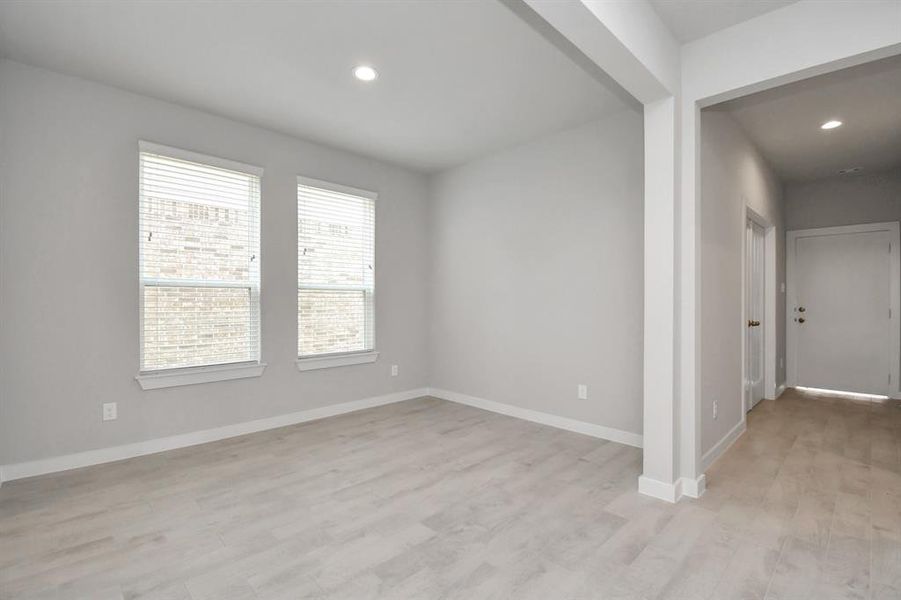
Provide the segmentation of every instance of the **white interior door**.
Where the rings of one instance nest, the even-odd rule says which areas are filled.
[[[898,296],[898,224],[893,222],[889,227],[867,226],[832,228],[789,233],[790,282],[788,331],[790,346],[790,377],[793,385],[872,394],[889,394],[898,370],[897,346],[898,342],[897,308]]]
[[[746,277],[745,323],[747,330],[745,338],[746,342],[746,365],[745,369],[746,379],[746,399],[745,408],[747,412],[765,396],[764,361],[765,357],[764,332],[762,325],[765,313],[765,233],[764,228],[749,218],[747,224],[745,273]]]

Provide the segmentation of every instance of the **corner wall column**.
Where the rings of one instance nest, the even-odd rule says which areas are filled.
[[[643,473],[639,479],[639,492],[672,502],[681,496],[678,474],[678,441],[677,437],[678,411],[675,373],[676,311],[676,292],[675,269],[678,258],[676,243],[676,173],[677,113],[676,98],[671,96],[644,105],[645,182],[644,231],[644,353],[643,376],[644,391],[643,418]]]

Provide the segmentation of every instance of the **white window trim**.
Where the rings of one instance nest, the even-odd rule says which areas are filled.
[[[371,363],[376,362],[379,354],[377,347],[378,339],[375,334],[375,319],[377,311],[376,296],[373,291],[372,306],[372,312],[371,335],[374,342],[372,349],[350,352],[303,356],[298,356],[296,362],[297,369],[302,372],[312,370]],[[304,176],[297,176],[297,184],[324,189],[367,198],[376,203],[378,199],[378,193],[368,190]],[[298,289],[328,289],[328,286],[298,286]],[[376,262],[375,236],[373,242],[373,262]],[[341,288],[364,291],[369,290],[352,286]],[[296,326],[300,328],[299,311],[296,311]]]
[[[375,192],[371,191],[317,179],[302,176],[298,176],[297,179],[298,184],[356,196],[367,198],[373,201],[377,201],[379,195]]]
[[[297,369],[302,372],[312,370],[346,366],[370,363],[374,363],[378,359],[379,352],[374,350],[351,353],[320,355],[303,358],[298,358],[296,362]]]
[[[167,369],[151,371],[139,371],[135,378],[143,390],[149,390],[262,376],[267,365],[259,357],[254,361],[214,365],[204,365],[174,369]],[[262,182],[264,171],[262,167],[142,140],[138,140],[138,153],[152,153],[174,158],[254,175],[260,179],[261,192],[260,205],[262,205]],[[217,285],[213,287],[231,287],[246,288],[250,290],[252,302],[256,302],[257,310],[261,310],[261,282],[255,286],[241,282],[233,285]],[[144,310],[143,301],[145,281],[140,278],[140,266],[138,275],[139,293],[139,307],[140,319],[143,320]],[[212,285],[208,281],[183,280],[175,285],[201,286]],[[143,329],[139,326],[139,343],[140,353],[139,364],[143,364]],[[262,323],[260,322],[258,353],[262,351]],[[258,234],[262,238],[261,223],[260,222]],[[261,239],[258,255],[262,254]],[[164,280],[170,286],[174,280]],[[259,268],[260,260],[255,267]]]
[[[169,157],[235,171],[257,176],[262,179],[265,170],[261,167],[227,159],[146,141],[139,140],[138,144],[139,152],[157,154]]]
[[[260,362],[245,362],[230,364],[194,367],[139,373],[135,378],[143,390],[148,390],[246,378],[260,377],[268,364]]]

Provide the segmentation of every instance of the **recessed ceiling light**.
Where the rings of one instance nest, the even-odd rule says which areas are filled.
[[[829,120],[821,125],[821,129],[827,130],[836,128],[842,125],[842,122],[838,120]]]
[[[355,77],[361,81],[370,82],[374,80],[378,77],[377,71],[373,68],[369,66],[364,65],[356,66],[353,72]]]

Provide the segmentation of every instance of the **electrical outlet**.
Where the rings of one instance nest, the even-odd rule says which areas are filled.
[[[714,400],[712,409],[713,416],[713,419],[716,420],[718,415],[718,402]]]
[[[398,376],[399,370],[399,369],[398,365],[392,365],[391,368],[391,376],[393,377]]]
[[[588,398],[588,386],[584,384],[579,384],[577,388],[577,393],[578,399],[585,400]]]
[[[117,403],[114,402],[110,403],[104,403],[102,406],[102,417],[103,421],[109,421],[117,419]]]
[[[786,288],[785,282],[782,282],[781,285],[780,291],[785,294]]]

